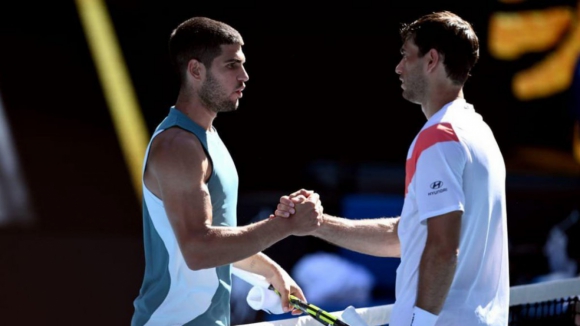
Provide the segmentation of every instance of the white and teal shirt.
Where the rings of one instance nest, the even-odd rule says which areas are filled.
[[[230,319],[231,265],[194,271],[187,266],[165,211],[163,201],[150,192],[143,182],[143,228],[145,259],[145,273],[140,292],[134,303],[135,311],[131,322],[132,326],[214,325],[229,326]],[[237,226],[236,212],[238,188],[238,174],[232,158],[216,131],[208,132],[172,106],[168,115],[156,129],[148,145],[144,161],[144,172],[151,143],[156,136],[171,127],[179,127],[196,135],[202,144],[212,164],[212,174],[208,182],[213,210],[213,226]],[[201,247],[196,250],[206,250]]]

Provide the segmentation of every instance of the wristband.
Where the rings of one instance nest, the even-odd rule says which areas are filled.
[[[435,315],[416,306],[414,306],[413,309],[413,315],[411,323],[411,326],[433,326],[435,325],[439,315]]]

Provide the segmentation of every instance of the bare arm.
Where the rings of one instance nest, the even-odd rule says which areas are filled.
[[[270,258],[266,255],[262,253],[259,253],[250,257],[237,262],[233,265],[239,268],[265,277],[268,282],[280,293],[282,306],[283,306],[285,311],[293,310],[293,314],[296,315],[303,313],[300,310],[292,308],[289,301],[289,295],[291,294],[306,302],[307,301],[301,289],[286,271]]]
[[[397,230],[399,221],[399,217],[389,218],[380,218],[356,220],[332,216],[324,213],[322,225],[312,235],[325,240],[338,246],[369,255],[384,257],[400,257],[400,245]]]
[[[302,234],[318,226],[317,198],[305,203],[297,213],[297,219],[268,219],[242,227],[234,227],[212,226],[212,208],[210,195],[206,183],[211,171],[210,163],[200,142],[194,135],[178,128],[172,128],[157,136],[151,148],[145,178],[146,187],[162,199],[170,222],[185,260],[189,268],[195,270],[213,267],[235,262],[251,256],[267,248],[276,242],[292,234]]]
[[[419,270],[418,292],[417,297],[416,306],[433,314],[438,315],[442,308],[454,277],[457,263],[457,258],[459,247],[462,211],[455,211],[427,219],[428,234],[426,244],[421,259]]]

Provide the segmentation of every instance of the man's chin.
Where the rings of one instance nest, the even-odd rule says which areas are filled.
[[[219,112],[233,112],[237,110],[238,106],[239,105],[234,105],[236,106],[232,106],[222,107]]]
[[[403,91],[402,96],[404,99],[412,103],[418,104],[419,100],[418,102],[413,95],[414,94],[410,94],[407,92]]]
[[[215,113],[229,112],[236,111],[239,105],[239,102],[237,101],[233,102],[222,102],[221,105],[216,105],[212,111],[217,112]]]

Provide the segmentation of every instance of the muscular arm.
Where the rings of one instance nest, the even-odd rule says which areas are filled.
[[[332,216],[324,213],[324,223],[312,235],[318,237],[338,246],[369,255],[385,257],[400,257],[400,245],[397,233],[399,218],[383,218],[356,220]]]
[[[178,128],[172,128],[157,136],[151,147],[145,178],[145,183],[149,190],[162,199],[167,214],[185,260],[189,268],[195,270],[213,267],[235,262],[253,255],[267,248],[276,242],[294,233],[300,220],[284,219],[265,220],[242,227],[234,227],[212,226],[212,208],[210,195],[206,183],[211,171],[210,163],[200,142],[194,135]]]
[[[459,247],[462,211],[455,211],[427,219],[427,225],[428,233],[425,247],[421,259],[419,270],[418,293],[417,295],[416,306],[433,314],[438,315],[442,308],[446,298],[455,273]]]

